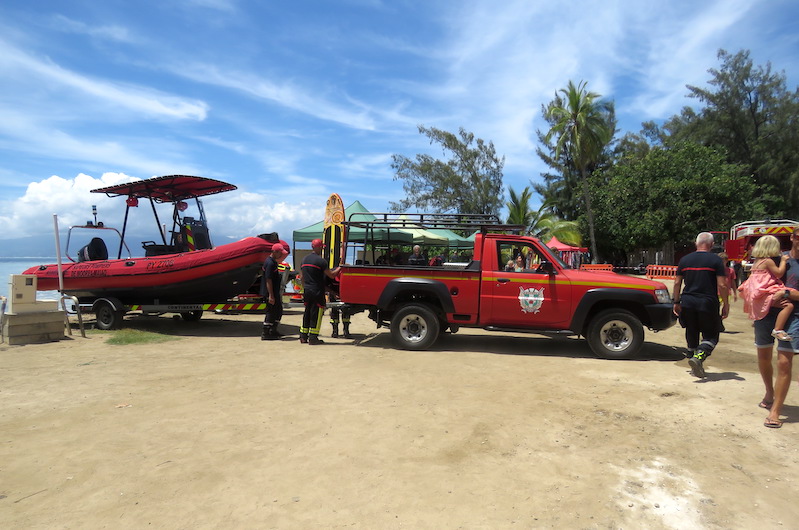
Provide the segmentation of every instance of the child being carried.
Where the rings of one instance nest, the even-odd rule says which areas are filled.
[[[784,297],[782,293],[787,289],[781,279],[786,272],[788,256],[781,253],[779,240],[775,236],[767,235],[757,239],[751,254],[755,260],[749,277],[738,289],[744,301],[744,308],[751,320],[759,320],[768,315],[771,307],[780,306]],[[793,310],[793,303],[784,305],[777,316],[774,329],[771,335],[781,341],[790,341],[791,337],[784,329],[787,322]]]

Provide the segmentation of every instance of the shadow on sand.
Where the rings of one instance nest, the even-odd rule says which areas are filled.
[[[456,334],[444,334],[431,350],[441,352],[483,352],[491,354],[506,355],[545,356],[580,358],[596,358],[584,339],[572,337],[553,337],[533,335],[471,334],[462,331]],[[645,342],[637,357],[628,361],[677,361],[685,358],[678,348],[650,342]],[[362,347],[371,347],[385,349],[395,349],[389,333],[385,331],[372,334],[360,340],[356,340],[356,344]]]
[[[471,333],[467,330],[461,330],[458,334],[444,333],[430,351],[443,352],[484,352],[488,354],[565,357],[578,358],[596,358],[585,339],[575,337],[493,333]],[[184,321],[178,314],[152,315],[133,313],[125,316],[124,327],[179,337],[204,337],[259,338],[262,330],[262,322],[258,319],[237,319],[235,315],[217,315],[213,318],[204,318],[196,322]],[[637,357],[628,361],[678,361],[685,358],[679,348],[652,342],[645,342]],[[355,334],[352,340],[344,342],[337,338],[333,344],[344,345],[348,343],[360,348],[396,349],[387,328],[368,334]],[[288,342],[299,337],[299,326],[281,323],[280,330],[286,337],[284,341]],[[327,339],[328,329],[323,331],[322,338]]]

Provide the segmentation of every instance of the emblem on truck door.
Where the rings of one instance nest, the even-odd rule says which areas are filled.
[[[544,301],[544,286],[540,289],[520,287],[519,300],[522,312],[527,313],[538,313]]]

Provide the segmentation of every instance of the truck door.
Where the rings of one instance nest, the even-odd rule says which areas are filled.
[[[481,325],[503,326],[518,328],[565,328],[571,320],[571,284],[567,277],[552,261],[548,255],[540,251],[533,245],[520,245],[519,241],[507,241],[497,240],[498,270],[483,270],[481,298]],[[544,271],[545,262],[549,262],[553,274]]]

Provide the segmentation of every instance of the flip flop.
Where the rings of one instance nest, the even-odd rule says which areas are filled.
[[[772,420],[767,418],[764,423],[764,426],[768,428],[772,428],[776,429],[782,427],[783,422],[779,420]]]
[[[769,402],[764,400],[760,402],[758,406],[761,408],[765,409],[770,410],[773,404],[773,401]]]

